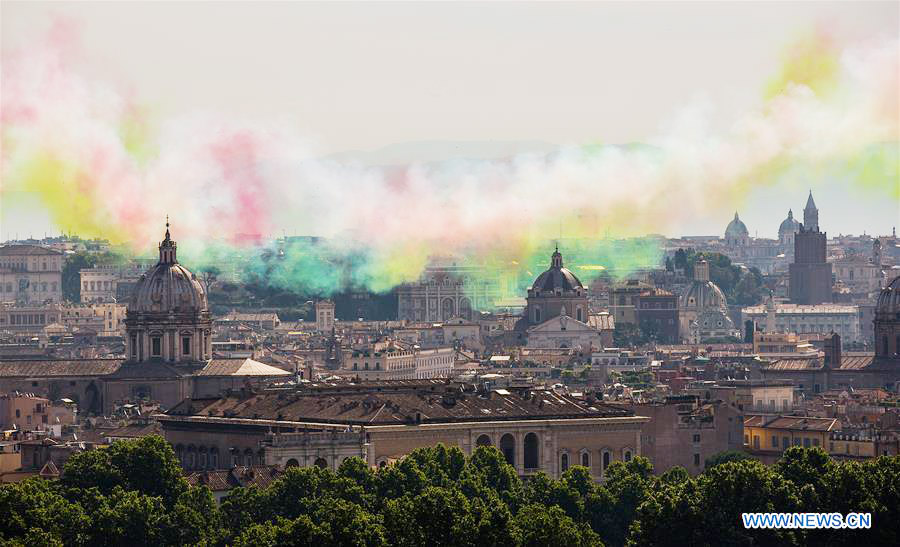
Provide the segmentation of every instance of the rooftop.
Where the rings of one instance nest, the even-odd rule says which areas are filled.
[[[504,394],[463,390],[461,385],[436,381],[428,382],[389,383],[385,382],[322,387],[314,386],[293,390],[269,391],[258,394],[234,395],[217,398],[184,401],[170,410],[167,416],[220,417],[224,418],[369,425],[399,425],[413,423],[441,423],[533,419],[629,417],[632,413],[616,407],[599,403],[589,406],[576,400],[549,390],[517,390]]]

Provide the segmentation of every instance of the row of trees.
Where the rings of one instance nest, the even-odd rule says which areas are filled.
[[[266,488],[236,488],[217,507],[207,487],[190,487],[182,477],[171,448],[159,436],[115,443],[109,449],[79,453],[69,460],[59,481],[32,480],[0,486],[0,543],[7,545],[220,545],[251,546],[298,545],[521,545],[525,546],[590,545],[842,545],[862,542],[895,546],[900,540],[900,457],[883,457],[867,462],[834,462],[820,449],[791,448],[777,465],[769,467],[732,453],[709,461],[707,471],[695,478],[679,467],[655,477],[646,458],[611,464],[604,484],[594,483],[585,467],[572,467],[558,481],[540,473],[523,482],[494,447],[480,447],[468,459],[458,448],[436,447],[417,450],[396,464],[375,472],[358,459],[348,459],[335,471],[317,468],[291,468]],[[741,512],[872,512],[872,530],[745,530],[741,524]]]

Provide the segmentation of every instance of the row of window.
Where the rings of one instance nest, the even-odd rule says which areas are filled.
[[[102,282],[102,287],[100,281],[83,281],[83,290],[85,291],[110,290],[114,289],[112,282],[107,280]]]
[[[591,454],[586,448],[580,452],[578,464],[582,466],[590,468],[591,464]],[[612,457],[610,450],[603,450],[599,453],[601,454],[602,472],[604,473],[611,463]],[[563,452],[560,456],[560,471],[564,472],[568,470],[570,466],[570,457],[567,452]],[[622,461],[626,462],[630,462],[632,458],[632,450],[628,448],[622,449]]]
[[[787,436],[782,436],[772,435],[770,439],[770,444],[769,448],[785,450],[791,446],[791,439]],[[816,447],[820,446],[819,438],[815,437],[794,437],[793,442],[793,446],[802,446],[805,448]],[[753,435],[753,449],[761,449],[761,440],[759,435]],[[749,445],[749,435],[745,435],[744,443]]]
[[[18,292],[26,291],[29,285],[31,286],[33,292],[57,292],[59,287],[57,282],[37,282],[30,284],[28,280],[23,279],[19,281]],[[12,282],[8,282],[4,284],[0,284],[0,291],[8,293],[16,292],[14,290],[14,286]]]
[[[150,357],[162,357],[162,335],[150,335]],[[191,335],[181,335],[181,354],[184,356],[191,356]],[[131,353],[132,357],[138,357],[138,338],[137,334],[131,334]]]

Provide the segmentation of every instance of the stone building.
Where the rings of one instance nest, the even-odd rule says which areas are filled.
[[[861,332],[859,318],[859,310],[857,306],[836,304],[802,305],[777,303],[768,306],[774,309],[767,309],[767,305],[761,305],[742,308],[742,315],[745,320],[751,320],[762,327],[765,333],[792,333],[807,334],[816,333],[827,334],[833,332],[839,334],[844,342],[856,342],[861,340]],[[774,326],[774,331],[769,327]]]
[[[557,248],[551,257],[551,263],[549,268],[537,277],[527,293],[525,314],[522,321],[516,327],[522,330],[540,324],[555,317],[566,315],[582,323],[587,322],[589,313],[588,300],[588,291],[574,273],[564,267],[562,255]]]
[[[135,265],[117,266],[111,265],[97,266],[80,270],[79,275],[81,285],[80,298],[81,303],[114,302],[127,303],[130,294],[140,277],[146,270],[145,266],[139,264]]]
[[[80,413],[107,413],[117,401],[147,399],[155,401],[168,409],[186,398],[215,396],[228,389],[238,389],[292,376],[289,372],[249,359],[212,359],[211,322],[205,287],[191,272],[177,262],[175,242],[171,239],[167,225],[165,238],[159,245],[159,262],[142,276],[135,288],[133,298],[126,311],[126,359],[60,360],[0,360],[0,392],[29,391],[53,399],[64,397],[77,401]]]
[[[601,480],[612,461],[628,461],[641,453],[640,431],[647,418],[634,415],[628,410],[598,402],[586,404],[546,389],[501,389],[486,391],[438,380],[402,382],[382,382],[365,385],[314,385],[299,389],[236,394],[218,398],[187,400],[158,418],[165,435],[188,470],[250,464],[320,466],[336,469],[347,456],[362,456],[371,467],[386,466],[418,448],[442,444],[459,447],[467,455],[481,445],[496,446],[523,477],[542,471],[556,478],[571,465],[586,464],[595,480]]]
[[[709,265],[704,259],[696,263],[694,269],[694,280],[690,286],[686,288],[679,301],[680,331],[682,337],[687,339],[693,343],[701,343],[704,339],[737,336],[739,332],[728,315],[727,299],[721,289],[709,279]]]
[[[762,377],[769,379],[789,379],[803,391],[817,393],[831,389],[860,388],[882,388],[894,392],[900,391],[900,276],[881,291],[875,309],[874,330],[876,334],[875,353],[842,353],[840,336],[834,333],[826,339],[823,358],[806,359],[782,359],[761,368]]]
[[[459,266],[455,264],[434,264],[427,266],[419,281],[402,285],[397,289],[398,299],[398,319],[412,321],[445,321],[455,317],[460,317],[466,320],[474,320],[474,312],[478,310],[489,310],[509,292],[516,282],[501,272],[495,272],[472,266]]]
[[[681,466],[694,476],[703,471],[706,459],[720,452],[730,450],[742,450],[743,419],[742,412],[722,401],[700,401],[695,395],[668,397],[663,403],[639,404],[628,404],[622,406],[638,415],[650,418],[643,426],[641,434],[642,455],[650,459],[654,466],[654,473],[660,474],[675,466]]]
[[[636,318],[638,325],[644,333],[653,334],[657,342],[668,344],[675,344],[680,343],[678,297],[672,293],[663,289],[654,288],[643,291],[638,294],[635,305],[636,311]]]
[[[316,331],[322,334],[326,334],[331,332],[335,325],[335,306],[333,301],[327,300],[320,300],[315,303]]]
[[[793,304],[813,305],[832,301],[832,265],[826,261],[827,235],[819,230],[818,210],[810,192],[804,212],[804,222],[795,236],[794,262],[789,265],[789,283],[790,299]]]
[[[57,303],[62,302],[62,274],[64,258],[61,252],[34,245],[7,245],[0,248],[0,302],[11,302],[21,305],[32,305],[50,302]]]

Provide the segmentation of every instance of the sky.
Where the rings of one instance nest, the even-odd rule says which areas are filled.
[[[811,32],[823,32],[838,45],[898,40],[900,12],[896,2],[795,2],[515,3],[67,2],[3,2],[0,6],[4,68],[7,55],[20,55],[48,41],[60,50],[66,70],[115,90],[117,103],[139,104],[141,123],[162,134],[185,120],[225,120],[224,125],[262,126],[270,137],[284,130],[303,152],[290,158],[302,163],[319,157],[358,161],[364,168],[330,174],[328,180],[367,176],[366,165],[504,156],[566,147],[665,142],[673,127],[695,124],[711,135],[727,134],[749,114],[766,107],[766,85],[778,75],[788,44]],[[889,233],[900,217],[897,188],[852,186],[821,167],[768,179],[699,206],[667,222],[642,221],[623,227],[636,217],[664,214],[670,206],[698,201],[703,185],[680,192],[678,177],[656,195],[672,201],[665,207],[638,207],[631,216],[601,208],[593,213],[608,217],[614,233],[720,234],[737,209],[753,235],[772,237],[790,207],[798,215],[813,187],[823,228],[830,233]],[[0,238],[58,232],[73,226],[32,185],[0,193]],[[313,214],[313,222],[253,222],[240,230],[331,235],[361,228]],[[161,168],[140,176],[144,184],[117,198],[119,212],[153,188],[153,179],[171,171]],[[609,181],[585,192],[582,201],[606,201]],[[195,138],[182,129],[173,146],[189,147]],[[468,173],[451,168],[439,177],[445,185],[454,173],[464,180]],[[102,235],[117,231],[99,220],[91,225]],[[155,217],[168,207],[150,198]],[[162,137],[154,139],[153,150],[168,150]],[[127,225],[132,214],[116,217],[115,226]],[[193,228],[206,220],[197,215],[186,223]],[[895,171],[886,175],[891,186],[898,184]],[[360,182],[351,196],[369,187]],[[386,196],[373,191],[372,202]],[[265,215],[265,203],[253,209]],[[889,145],[896,157],[896,139]],[[514,181],[505,190],[516,192]]]

